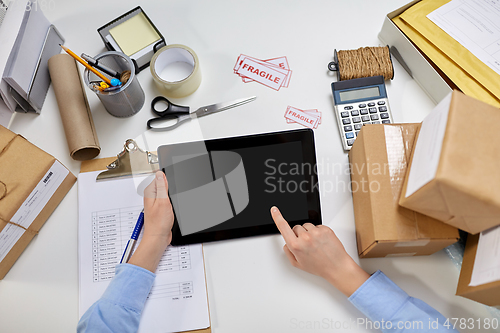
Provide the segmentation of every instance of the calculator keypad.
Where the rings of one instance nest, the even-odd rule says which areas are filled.
[[[350,150],[357,136],[363,125],[372,124],[388,124],[392,123],[392,115],[391,115],[387,99],[381,99],[363,103],[341,104],[335,106],[337,113],[338,119],[341,125],[340,127],[343,144],[345,150]]]

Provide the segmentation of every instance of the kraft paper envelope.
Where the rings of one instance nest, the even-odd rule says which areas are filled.
[[[468,95],[477,98],[499,108],[500,104],[500,87],[498,83],[500,76],[478,59],[469,51],[458,42],[437,26],[429,19],[425,16],[450,1],[448,0],[424,0],[415,4],[393,20],[396,25],[448,76],[458,88]]]
[[[487,90],[475,80],[475,79],[465,72],[448,57],[438,50],[415,30],[411,26],[407,25],[399,16],[392,19],[393,21],[404,34],[417,45],[420,50],[429,58],[430,58],[439,69],[446,74],[456,87],[468,95],[476,98],[495,106],[500,107],[500,102]]]
[[[0,235],[3,239],[0,243],[0,280],[4,278],[7,273],[59,204],[76,181],[76,177],[59,162],[56,158],[34,145],[23,137],[12,132],[0,125]],[[60,235],[52,235],[56,238]]]

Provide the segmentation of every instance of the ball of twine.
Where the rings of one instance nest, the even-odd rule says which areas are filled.
[[[362,47],[355,50],[339,50],[337,54],[340,80],[348,80],[358,78],[382,75],[387,80],[393,78],[393,68],[388,47]]]

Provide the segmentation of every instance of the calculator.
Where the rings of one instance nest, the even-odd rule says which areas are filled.
[[[393,122],[391,113],[387,97],[387,93],[383,76],[374,76],[334,82],[331,84],[337,121],[344,150],[350,150],[362,126],[369,124],[389,124]]]

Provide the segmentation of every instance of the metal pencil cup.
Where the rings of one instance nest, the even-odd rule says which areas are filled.
[[[87,69],[85,70],[84,75],[85,84],[92,89],[110,114],[117,117],[129,117],[141,110],[145,100],[145,95],[135,74],[135,68],[133,63],[129,57],[122,53],[113,51],[109,51],[100,54],[94,57],[99,63],[108,67],[120,73],[127,71],[131,71],[129,80],[118,89],[110,91],[102,91],[92,88],[92,82],[98,83],[102,81],[97,75]],[[108,74],[102,73],[107,77],[113,79]]]

